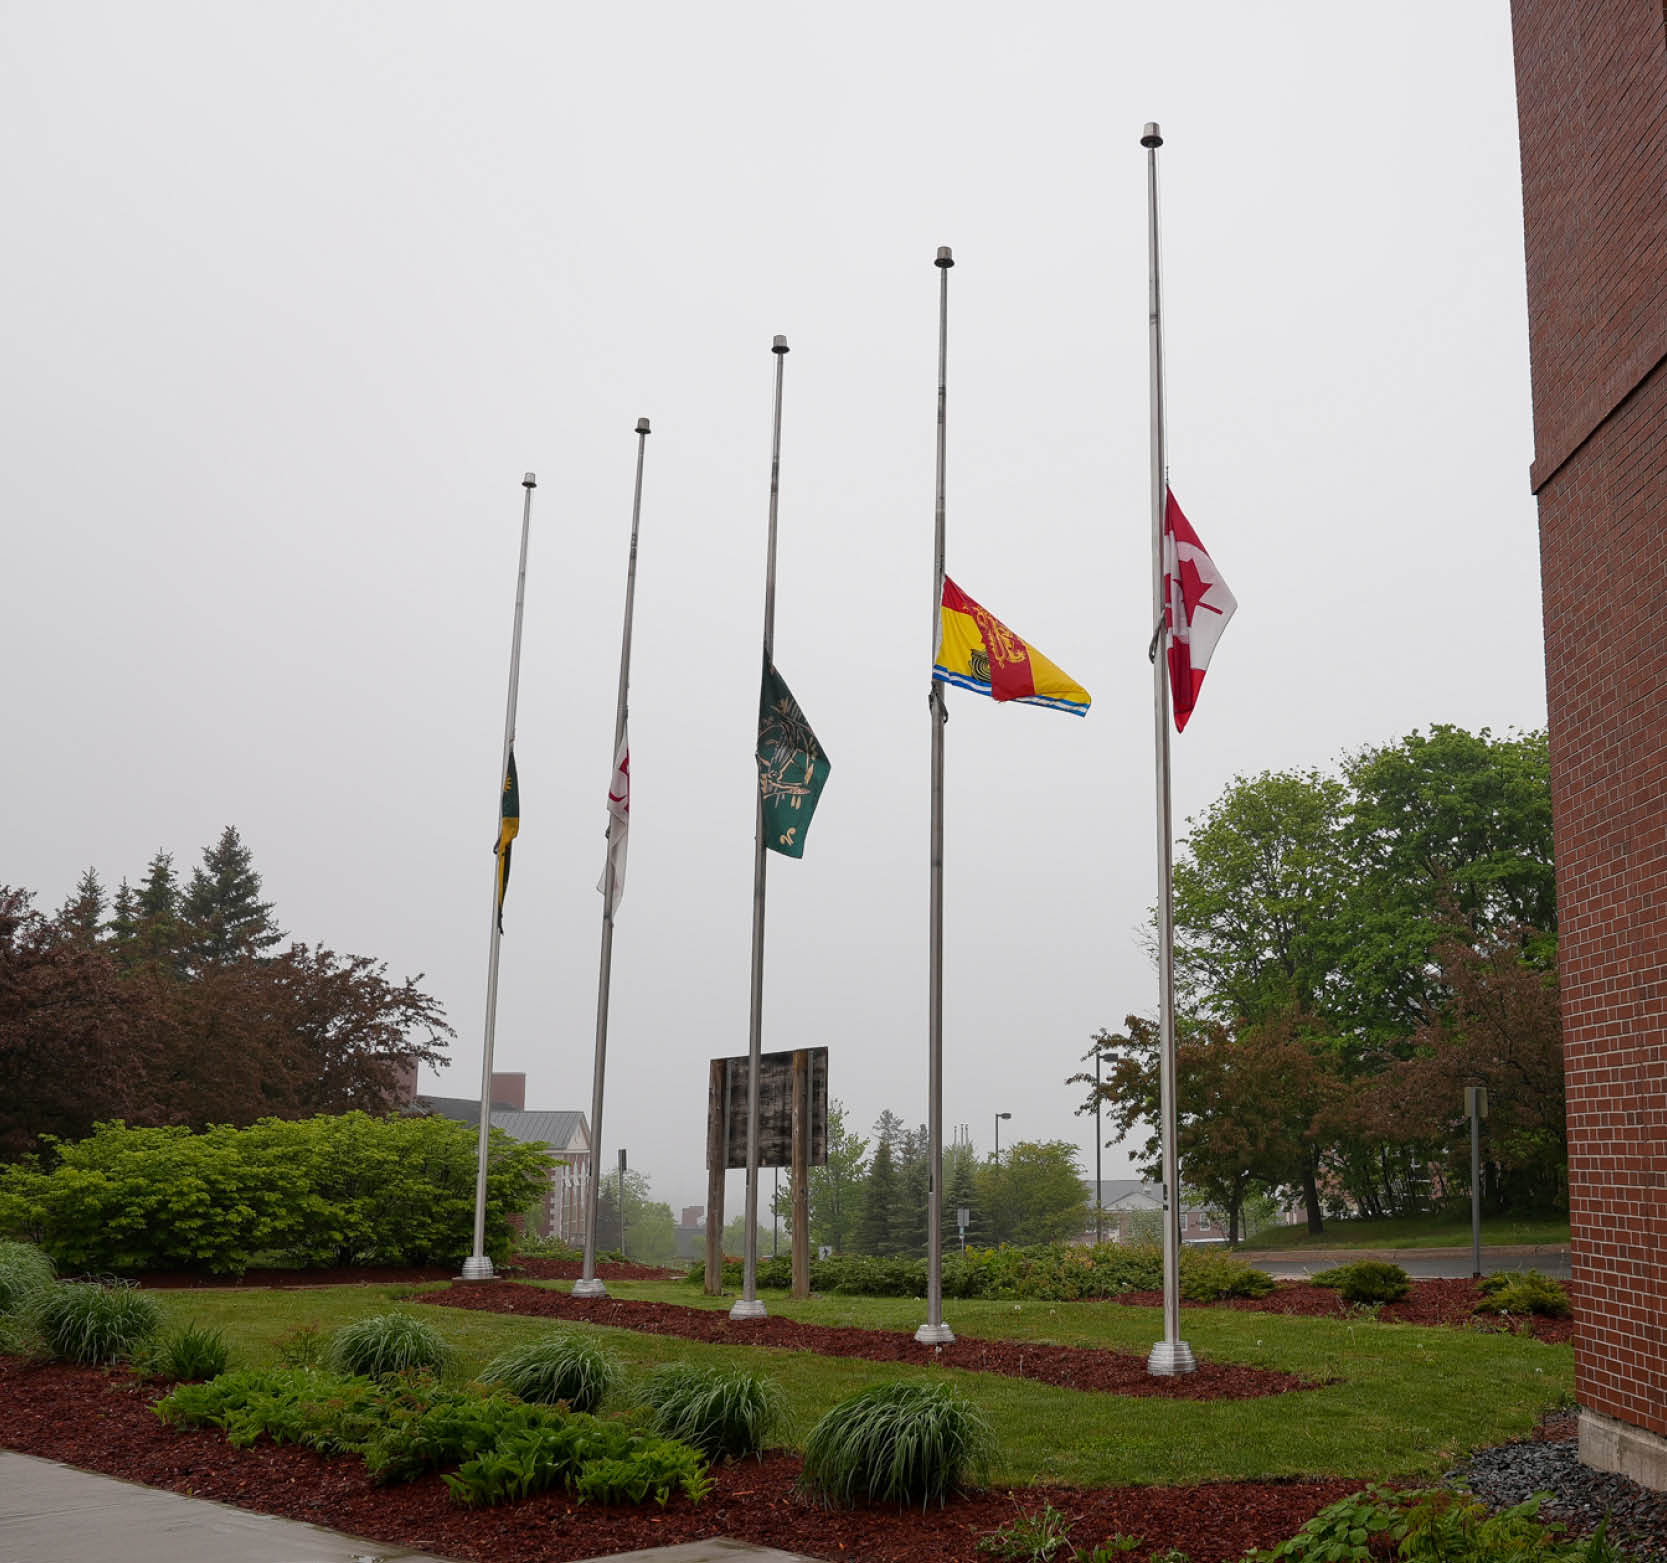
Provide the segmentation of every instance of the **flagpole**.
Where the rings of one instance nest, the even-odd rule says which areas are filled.
[[[589,1175],[586,1190],[585,1239],[581,1278],[572,1286],[572,1295],[580,1297],[606,1297],[606,1285],[596,1277],[597,1215],[602,1139],[603,1100],[615,900],[614,816],[610,813],[603,881],[603,906],[590,1131]],[[615,764],[626,726],[635,583],[645,447],[650,428],[649,419],[640,417],[636,425],[638,440],[613,750]]]
[[[1151,1348],[1147,1370],[1154,1375],[1176,1375],[1193,1371],[1197,1365],[1189,1345],[1180,1338],[1179,1243],[1180,1195],[1177,1146],[1176,1064],[1173,967],[1172,832],[1168,680],[1165,623],[1163,540],[1166,489],[1163,356],[1162,349],[1157,149],[1164,143],[1157,123],[1147,123],[1140,142],[1148,151],[1149,214],[1151,457],[1154,635],[1153,646],[1158,858],[1159,862],[1158,937],[1160,997],[1160,1129],[1162,1144],[1164,1338]]]
[[[749,1059],[747,1112],[747,1160],[743,1292],[728,1313],[735,1320],[766,1317],[767,1307],[756,1295],[758,1178],[761,1047],[766,888],[766,857],[763,789],[757,791],[749,1026]],[[776,335],[772,345],[776,368],[769,501],[763,640],[763,661],[767,669],[772,663],[784,361],[789,348],[785,336]]]
[[[942,1317],[942,1234],[941,1230],[942,1138],[942,1018],[943,830],[946,709],[941,684],[935,679],[930,683],[931,785],[929,929],[929,1147],[927,1320],[914,1332],[917,1343],[939,1345],[953,1343],[955,1336]],[[935,662],[946,566],[946,450],[948,271],[955,265],[950,247],[939,247],[934,264],[940,269],[940,332],[938,378],[933,611],[933,658]]]
[[[472,1252],[463,1264],[462,1275],[465,1280],[494,1279],[494,1267],[484,1248],[485,1212],[490,1124],[491,1095],[501,933],[500,925],[499,878],[501,858],[494,865],[488,980],[487,985]],[[498,816],[494,823],[501,828],[503,796],[515,735],[531,504],[537,476],[529,471],[523,477],[524,500],[513,624],[504,741],[499,776]]]

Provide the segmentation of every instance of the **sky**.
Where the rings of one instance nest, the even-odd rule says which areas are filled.
[[[947,566],[960,585],[1093,692],[1087,718],[947,694],[945,1134],[1072,1142],[1092,1175],[1094,1129],[1067,1085],[1095,1031],[1158,1002],[1144,934],[1155,895],[1145,121],[1160,121],[1170,481],[1240,603],[1173,761],[1177,832],[1238,776],[1317,766],[1441,721],[1501,732],[1545,723],[1520,195],[1508,8],[1502,4],[879,5],[93,4],[0,7],[0,419],[0,612],[9,648],[0,876],[56,908],[89,864],[112,886],[167,849],[183,872],[234,823],[293,937],[379,958],[441,1000],[458,1036],[424,1091],[479,1093],[497,803],[524,471],[535,471],[516,747],[523,812],[503,936],[495,1066],[526,1072],[528,1107],[590,1111],[602,866],[638,417],[649,417],[630,692],[633,829],[614,946],[602,1160],[627,1155],[673,1209],[703,1203],[706,1061],[747,1048],[757,704],[776,333],[786,336],[775,657],[834,763],[802,860],[769,860],[764,1048],[829,1047],[831,1092],[862,1132],[887,1108],[913,1125],[927,1118],[927,899],[938,246],[950,244]],[[1104,1151],[1105,1177],[1128,1174],[1127,1146]]]

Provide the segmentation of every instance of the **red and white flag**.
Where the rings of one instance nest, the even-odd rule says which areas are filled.
[[[1238,603],[1171,492],[1167,490],[1163,547],[1164,589],[1169,675],[1176,731],[1183,731],[1196,703],[1213,650]]]
[[[622,732],[617,752],[614,770],[610,778],[607,803],[609,822],[607,831],[608,855],[597,889],[607,898],[611,868],[612,894],[605,909],[611,916],[622,900],[625,876],[630,799],[628,734]]]

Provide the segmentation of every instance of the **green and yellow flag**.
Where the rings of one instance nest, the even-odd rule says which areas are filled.
[[[502,912],[511,865],[511,844],[518,834],[520,813],[516,764],[511,746],[502,793],[500,829],[495,849],[498,860],[497,879],[497,913],[499,934],[503,932]]]
[[[763,671],[756,756],[760,774],[765,846],[786,856],[801,857],[810,822],[831,766],[802,710],[773,664],[766,660]]]

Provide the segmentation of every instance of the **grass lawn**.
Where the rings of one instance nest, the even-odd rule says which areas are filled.
[[[1237,1249],[1253,1260],[1256,1250],[1323,1249],[1470,1247],[1473,1232],[1468,1211],[1427,1216],[1362,1220],[1326,1219],[1324,1234],[1310,1236],[1305,1227],[1268,1227],[1240,1244]],[[1567,1216],[1483,1219],[1480,1236],[1483,1246],[1568,1246],[1571,1235]]]
[[[892,1365],[761,1348],[724,1347],[595,1327],[634,1377],[669,1359],[749,1365],[776,1377],[789,1396],[794,1444],[833,1402],[871,1383],[945,1371],[990,1417],[1000,1449],[995,1479],[1004,1483],[1053,1482],[1091,1486],[1310,1475],[1370,1478],[1436,1474],[1467,1449],[1526,1435],[1542,1411],[1573,1395],[1572,1350],[1523,1338],[1444,1328],[1301,1318],[1223,1309],[1185,1310],[1183,1334],[1198,1355],[1339,1381],[1316,1390],[1245,1401],[1196,1402],[1082,1393],[995,1375]],[[389,1310],[407,1286],[353,1286],[296,1290],[200,1290],[157,1293],[171,1324],[188,1320],[222,1329],[239,1365],[275,1362],[279,1337],[307,1325],[329,1330],[361,1315]],[[1162,1332],[1160,1311],[1102,1303],[1013,1303],[969,1300],[946,1302],[945,1315],[956,1333],[1146,1352]],[[458,1351],[457,1372],[469,1377],[505,1346],[553,1327],[546,1321],[425,1307],[421,1315],[439,1327]],[[766,1293],[770,1313],[809,1322],[911,1330],[924,1319],[924,1304],[912,1299],[815,1298],[802,1302]],[[727,1308],[732,1298],[710,1299],[684,1283],[609,1283],[610,1294]]]

